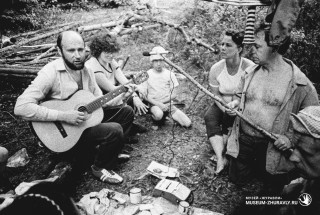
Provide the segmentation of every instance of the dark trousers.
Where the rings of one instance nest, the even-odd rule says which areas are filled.
[[[280,192],[285,184],[288,183],[288,175],[286,174],[272,175],[266,171],[266,154],[269,141],[267,138],[254,137],[247,135],[243,133],[240,133],[239,142],[239,154],[237,158],[230,157],[229,176],[229,180],[237,184],[242,184],[246,183],[250,181],[254,178],[257,178],[263,181],[265,188],[270,193],[280,193]]]
[[[101,124],[86,129],[83,133],[80,139],[75,147],[71,151],[74,155],[76,163],[83,164],[84,161],[88,161],[89,156],[94,154],[94,165],[101,168],[112,169],[116,163],[118,154],[122,149],[126,141],[126,134],[129,133],[133,120],[134,116],[132,108],[128,106],[121,107],[123,108],[118,108],[104,109],[104,118]]]
[[[230,116],[227,114],[223,113],[219,107],[214,103],[206,112],[204,117],[206,128],[207,133],[207,137],[209,138],[213,136],[218,135],[228,134],[228,127],[232,127],[235,117]]]

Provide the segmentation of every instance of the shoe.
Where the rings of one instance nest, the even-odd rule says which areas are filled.
[[[131,136],[129,137],[128,138],[128,144],[137,144],[139,142],[139,138],[136,136]]]
[[[118,160],[121,162],[125,162],[129,160],[131,157],[130,155],[126,154],[119,154],[118,156]]]
[[[105,182],[111,184],[119,184],[123,182],[123,178],[119,175],[113,171],[111,170],[101,169],[97,169],[93,164],[91,167],[93,175],[98,178],[103,182]]]
[[[139,124],[135,123],[133,123],[131,129],[130,133],[132,134],[130,135],[134,135],[138,133],[145,133],[149,130],[147,128]]]

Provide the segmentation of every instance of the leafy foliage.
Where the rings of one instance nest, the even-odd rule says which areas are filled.
[[[315,0],[305,2],[297,21],[296,27],[296,31],[293,32],[293,39],[294,39],[291,50],[288,54],[287,57],[293,60],[304,73],[314,82],[318,85],[320,84],[320,57],[319,59],[320,53],[320,3]]]
[[[132,3],[131,0],[96,0],[97,3],[102,6],[107,7],[117,7],[121,5],[128,5]]]

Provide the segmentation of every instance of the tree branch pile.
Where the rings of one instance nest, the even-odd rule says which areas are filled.
[[[136,11],[131,11],[121,16],[116,20],[90,25],[83,25],[83,22],[76,22],[60,24],[46,29],[28,32],[10,37],[16,39],[21,38],[19,41],[12,45],[0,49],[0,75],[12,75],[24,77],[35,76],[41,67],[52,60],[58,57],[57,47],[56,46],[55,41],[58,34],[64,31],[71,30],[76,30],[81,34],[86,42],[91,41],[95,36],[101,32],[106,33],[115,37],[121,36],[135,32],[135,33],[164,26],[174,28],[181,33],[185,39],[186,43],[190,44],[194,43],[207,49],[217,54],[218,50],[215,44],[212,46],[195,37],[190,36],[184,27],[180,24],[173,23],[160,19],[154,18],[150,9],[148,14],[141,15]],[[33,44],[42,41],[48,38],[52,42],[48,44]],[[38,34],[44,30],[48,31],[46,33]]]

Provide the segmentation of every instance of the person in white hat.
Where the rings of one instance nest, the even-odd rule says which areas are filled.
[[[188,116],[172,104],[172,100],[176,97],[175,90],[174,90],[179,84],[176,77],[174,73],[164,67],[164,62],[162,56],[159,54],[165,52],[165,48],[158,46],[152,49],[151,53],[154,53],[150,56],[150,60],[152,63],[152,69],[147,71],[149,77],[147,81],[140,85],[138,89],[143,96],[146,101],[151,105],[150,110],[153,119],[157,122],[163,122],[167,115],[170,114],[174,120],[182,126],[187,127],[191,127],[191,121]]]
[[[302,177],[307,178],[316,178],[320,179],[320,116],[320,106],[310,106],[300,111],[298,114],[291,114],[291,120],[293,127],[294,131],[293,144],[294,144],[293,151],[289,159],[294,163],[296,168],[299,172]]]

